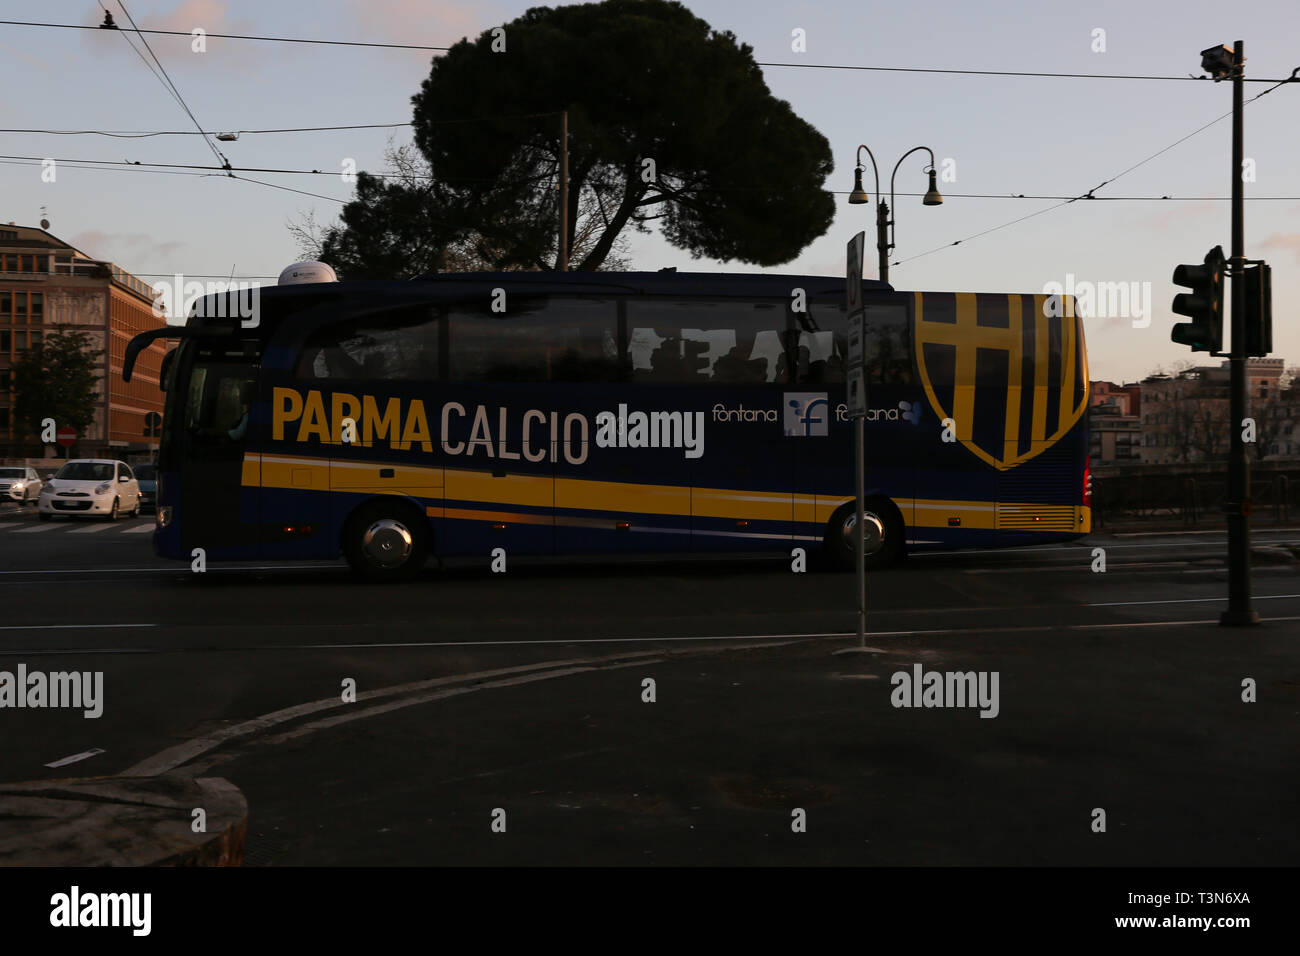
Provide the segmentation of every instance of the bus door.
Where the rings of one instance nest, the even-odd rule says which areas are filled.
[[[210,559],[256,557],[259,534],[259,471],[257,457],[246,455],[259,368],[248,361],[232,361],[201,347],[190,372],[184,406],[180,478],[181,492],[174,520],[178,521],[182,545],[187,549],[202,548]]]

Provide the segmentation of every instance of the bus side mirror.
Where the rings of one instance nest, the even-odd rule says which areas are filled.
[[[169,374],[175,358],[176,349],[171,349],[165,354],[160,363],[159,386],[161,391],[167,391],[169,387]]]

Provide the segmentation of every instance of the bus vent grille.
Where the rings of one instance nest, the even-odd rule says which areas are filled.
[[[1075,509],[1069,506],[1033,505],[1018,506],[999,504],[996,527],[1000,530],[1066,531],[1074,530],[1076,521]]]
[[[1011,530],[1068,531],[1076,529],[1077,516],[1075,506],[1079,504],[1082,476],[1075,476],[1068,448],[1057,447],[1048,450],[1020,466],[1000,474],[996,528]]]

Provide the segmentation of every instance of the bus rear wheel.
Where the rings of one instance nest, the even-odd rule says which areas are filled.
[[[347,562],[356,575],[368,581],[381,582],[410,580],[419,573],[428,556],[429,534],[425,521],[413,508],[397,503],[376,502],[361,508],[349,519],[344,528],[342,545]]]
[[[871,497],[864,501],[865,546],[864,567],[868,570],[877,570],[893,566],[903,559],[905,552],[904,542],[905,530],[901,516],[892,502],[885,498]],[[845,570],[854,570],[856,566],[856,502],[850,502],[838,508],[829,521],[825,541],[825,550],[835,565]]]

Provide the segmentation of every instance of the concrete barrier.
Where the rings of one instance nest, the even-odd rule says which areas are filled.
[[[241,866],[247,827],[247,803],[240,790],[224,778],[190,778],[175,773],[149,777],[96,777],[0,784],[0,866]],[[195,809],[204,810],[205,832],[195,832]]]

